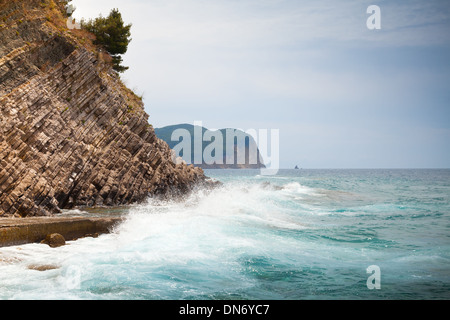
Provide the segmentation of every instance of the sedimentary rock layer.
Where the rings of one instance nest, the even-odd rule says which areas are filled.
[[[175,165],[171,160],[172,154],[167,144],[157,138],[145,112],[141,99],[123,85],[118,76],[106,61],[107,55],[84,44],[90,40],[70,32],[62,26],[55,25],[53,20],[63,17],[57,3],[52,1],[18,1],[2,1],[0,7],[2,19],[0,27],[0,216],[36,216],[57,213],[60,209],[81,206],[108,206],[138,202],[150,195],[188,191],[195,183],[206,181],[202,170],[181,164]],[[52,7],[51,11],[42,4]]]

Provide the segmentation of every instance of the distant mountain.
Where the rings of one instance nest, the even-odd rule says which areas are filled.
[[[155,129],[156,135],[167,143],[169,147],[179,154],[186,163],[206,169],[231,168],[240,169],[249,168],[253,169],[266,168],[256,143],[252,136],[240,130],[229,128],[214,131],[203,127],[196,126],[189,124],[178,124]],[[199,145],[201,140],[201,153],[202,157],[194,154],[195,148],[195,144],[194,140],[198,141]],[[227,151],[227,138],[235,140],[230,145],[232,149]],[[180,137],[187,136],[187,141]],[[173,139],[176,141],[172,141],[172,136],[175,131]],[[201,133],[200,137],[196,137]],[[222,154],[215,154],[219,152]]]

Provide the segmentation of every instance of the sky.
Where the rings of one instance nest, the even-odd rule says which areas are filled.
[[[207,128],[237,128],[259,132],[279,130],[279,160],[281,168],[292,168],[296,165],[303,168],[450,168],[450,1],[388,0],[153,0],[72,0],[76,8],[74,18],[94,18],[101,14],[105,17],[112,8],[118,8],[125,22],[132,23],[132,39],[123,63],[131,68],[121,76],[127,86],[143,96],[150,123],[155,127],[199,121]],[[371,4],[380,7],[380,29],[369,29],[366,22],[374,13],[366,11]]]

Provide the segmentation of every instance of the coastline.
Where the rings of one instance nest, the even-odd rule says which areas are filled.
[[[118,224],[124,219],[117,217],[83,217],[79,216],[75,217],[61,217],[53,216],[51,217],[37,217],[15,218],[0,218],[0,247],[19,245],[30,243],[38,243],[45,239],[47,235],[54,233],[58,233],[62,235],[66,241],[75,240],[79,238],[100,234],[109,233]]]

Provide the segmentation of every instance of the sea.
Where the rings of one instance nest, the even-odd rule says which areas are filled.
[[[221,186],[213,190],[198,189],[183,199],[166,200],[149,198],[145,203],[119,208],[63,211],[62,215],[122,215],[125,220],[110,233],[67,242],[65,246],[54,248],[41,244],[30,244],[0,248],[0,299],[51,300],[55,299],[110,300],[380,300],[441,300],[450,298],[450,169],[317,169],[281,170],[275,175],[264,175],[258,170],[218,170],[205,170],[209,177],[222,182]]]

